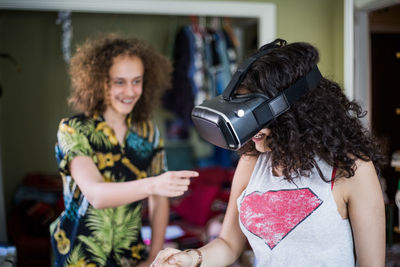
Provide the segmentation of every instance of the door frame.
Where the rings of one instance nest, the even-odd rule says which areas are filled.
[[[57,1],[51,0],[0,0],[0,9],[41,11],[59,11],[66,10],[74,12],[105,13],[138,14],[161,15],[182,15],[189,16],[193,15],[200,16],[253,18],[257,19],[258,25],[258,46],[273,41],[276,37],[276,5],[272,3],[260,3],[213,1],[181,1],[159,0],[88,0],[84,1],[80,0],[61,0]],[[7,243],[5,212],[3,189],[3,181],[1,163],[1,154],[0,156],[0,242]]]
[[[358,101],[364,109],[368,112],[363,121],[366,126],[370,128],[371,127],[372,105],[371,64],[370,32],[369,23],[369,13],[373,11],[394,5],[400,3],[395,0],[370,0],[368,1],[356,1],[354,13],[354,88],[354,99]]]
[[[140,14],[163,15],[210,16],[221,17],[225,16],[230,17],[239,17],[256,18],[258,21],[258,42],[259,46],[272,41],[276,38],[276,5],[272,3],[242,2],[214,1],[198,1],[142,0],[92,0],[88,1],[76,0],[63,0],[59,1],[49,0],[0,0],[0,8],[7,9],[47,11],[55,11],[68,10],[74,12],[118,13],[125,14]]]

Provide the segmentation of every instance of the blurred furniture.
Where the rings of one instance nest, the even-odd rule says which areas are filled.
[[[8,219],[8,234],[10,241],[17,249],[17,259],[19,267],[28,266],[51,266],[51,256],[49,226],[52,221],[56,219],[63,209],[62,190],[62,179],[57,175],[53,175],[38,173],[32,173],[25,176],[22,183],[18,188],[15,193],[12,206],[12,211]]]

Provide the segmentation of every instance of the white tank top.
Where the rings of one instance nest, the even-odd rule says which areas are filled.
[[[342,218],[339,213],[331,189],[331,183],[324,182],[320,177],[315,168],[309,177],[296,178],[292,184],[284,179],[273,175],[270,160],[270,153],[262,153],[258,159],[248,185],[237,200],[240,227],[247,238],[255,254],[255,266],[270,266],[274,267],[285,266],[313,267],[320,266],[335,266],[340,267],[355,266],[352,233],[349,220]],[[316,162],[326,178],[330,179],[333,168],[321,160]]]

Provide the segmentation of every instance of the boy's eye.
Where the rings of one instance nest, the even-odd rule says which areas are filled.
[[[121,86],[125,84],[126,83],[122,80],[115,80],[113,83],[114,85]]]
[[[133,81],[133,84],[140,84],[142,81],[142,79],[137,79]]]

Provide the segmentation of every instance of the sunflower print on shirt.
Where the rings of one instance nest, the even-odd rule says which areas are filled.
[[[68,168],[68,163],[77,156],[87,156],[91,158],[106,182],[121,182],[140,179],[160,174],[166,170],[164,147],[163,141],[156,126],[153,121],[132,122],[131,117],[127,118],[128,129],[123,144],[119,144],[114,132],[101,115],[95,115],[90,117],[81,114],[61,120],[57,134],[57,143],[55,147],[56,157],[60,173],[63,180],[63,190],[65,210],[50,227],[51,239],[55,261],[55,266],[135,266],[138,262],[147,258],[146,247],[143,242],[140,231],[142,203],[140,201],[114,208],[96,209],[90,205],[72,178]]]

